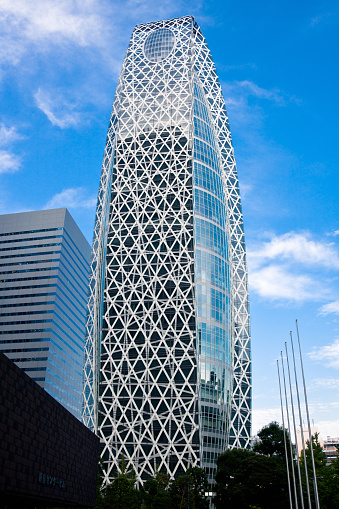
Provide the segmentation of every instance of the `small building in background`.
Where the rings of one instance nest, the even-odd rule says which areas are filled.
[[[86,308],[90,254],[90,246],[66,208],[1,215],[0,220],[0,350],[20,367],[35,381],[79,419],[81,414],[81,400]]]
[[[339,441],[339,437],[327,437],[324,441],[323,447],[325,455],[326,455],[327,463],[328,465],[332,463],[337,457],[338,455]]]
[[[299,455],[300,457],[302,450],[303,452],[302,436],[301,431],[299,426],[297,429],[297,443]],[[311,435],[314,436],[317,432],[318,436],[318,441],[322,448],[323,446],[324,448],[324,442],[322,438],[319,433],[319,430],[317,426],[312,425],[311,428]],[[307,441],[309,441],[309,432],[308,427],[306,424],[303,428],[304,444],[306,449],[307,447]]]

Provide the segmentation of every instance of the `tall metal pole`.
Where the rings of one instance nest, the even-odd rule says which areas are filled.
[[[301,434],[303,450],[304,458],[305,477],[306,483],[308,501],[309,509],[312,507],[311,502],[309,483],[307,465],[306,453],[304,435],[303,427],[302,422],[302,416],[301,412],[300,401],[297,376],[295,359],[293,341],[292,337],[292,333],[290,332],[293,361],[295,379],[297,399],[298,404],[299,416]]]
[[[299,486],[301,501],[301,503],[302,509],[304,509],[304,501],[302,483],[300,466],[299,455],[299,450],[297,438],[297,434],[295,418],[294,407],[292,391],[292,387],[290,371],[288,354],[287,343],[285,342],[286,357],[287,363],[288,374],[291,404],[292,413],[293,421],[294,432],[296,444],[297,466],[298,470]]]
[[[285,373],[282,350],[281,353],[281,361],[283,377],[284,389],[286,407],[287,417],[288,431],[290,439],[289,441],[290,443],[290,451],[291,461],[292,475],[294,492],[295,500],[295,505],[296,509],[298,509],[298,503],[297,492],[295,476],[294,465],[294,461],[292,445],[290,426],[290,421],[288,403],[286,385],[285,377]]]
[[[290,483],[289,467],[288,460],[287,448],[285,432],[284,415],[283,408],[283,404],[281,388],[281,387],[279,365],[279,363],[277,359],[277,368],[278,372],[279,388],[280,395],[281,409],[282,416],[283,430],[284,444],[285,454],[286,464],[288,483],[289,497],[290,505],[290,509],[293,509],[292,500],[291,488]]]
[[[296,319],[296,325],[298,342],[299,348],[301,368],[303,381],[304,393],[305,402],[306,408],[307,420],[308,424],[309,438],[311,454],[312,464],[314,483],[314,492],[316,505],[316,509],[320,509],[319,498],[318,493],[317,476],[315,466],[312,438],[310,421],[309,414],[307,397],[306,386],[303,367],[302,355],[299,334],[298,323]]]

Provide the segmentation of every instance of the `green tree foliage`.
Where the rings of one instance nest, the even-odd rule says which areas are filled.
[[[339,459],[337,459],[330,465],[326,465],[326,457],[319,441],[319,436],[317,432],[312,438],[312,443],[316,473],[318,488],[319,500],[321,509],[339,509]],[[312,465],[310,442],[306,441],[306,460],[310,489],[312,503],[315,507],[314,490],[314,477]],[[300,458],[302,476],[303,490],[305,494],[305,501],[307,492],[306,487],[305,464],[304,454],[302,450]]]
[[[101,457],[99,458],[98,469],[97,477],[96,492],[96,509],[103,509],[103,495],[102,491],[103,479],[103,461]]]
[[[285,464],[282,458],[277,456],[266,456],[262,454],[258,454],[253,451],[244,449],[235,449],[227,451],[219,456],[217,463],[216,484],[216,494],[214,502],[217,509],[248,509],[254,507],[264,509],[285,509],[289,504]]]
[[[284,430],[278,423],[274,421],[267,425],[262,428],[258,434],[258,439],[255,443],[253,447],[253,451],[267,456],[278,456],[283,458],[285,457],[284,434]],[[290,442],[288,434],[285,431],[285,437],[287,441],[287,447],[289,452]]]
[[[134,472],[127,472],[125,459],[121,459],[120,472],[116,477],[111,484],[100,490],[102,482],[101,475],[98,479],[98,484],[100,492],[97,497],[97,502],[96,509],[204,509],[208,509],[208,503],[204,496],[208,488],[208,482],[204,470],[196,467],[191,467],[182,475],[173,481],[170,481],[168,476],[164,473],[158,472],[151,478],[146,481],[139,491],[135,486],[135,476]]]
[[[208,509],[208,502],[205,497],[205,493],[208,489],[208,483],[206,474],[203,469],[196,467],[190,467],[185,473],[173,481],[170,486],[171,508],[174,509],[184,509],[188,508],[193,509]]]
[[[169,478],[165,473],[157,472],[154,477],[147,480],[141,489],[142,496],[143,502],[142,508],[149,509],[169,509],[171,506],[171,500],[170,495],[168,490],[170,482]]]
[[[140,509],[141,505],[141,493],[135,488],[136,481],[134,471],[127,471],[126,462],[123,456],[120,467],[120,471],[112,482],[103,489],[102,492],[101,509]]]

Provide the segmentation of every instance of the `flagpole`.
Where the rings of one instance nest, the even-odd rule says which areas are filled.
[[[297,438],[297,434],[295,418],[294,406],[293,402],[292,387],[290,371],[287,344],[285,341],[285,345],[287,364],[288,374],[291,404],[293,421],[294,432],[296,444],[297,466],[298,470],[299,486],[301,501],[301,503],[302,509],[304,509],[304,501],[302,483],[300,466],[299,455],[299,450]]]
[[[292,475],[294,492],[296,509],[298,509],[298,504],[297,493],[295,475],[294,466],[294,462],[291,437],[290,425],[290,421],[288,405],[287,392],[286,388],[285,373],[282,350],[281,352],[281,359],[283,378],[286,407],[287,417],[288,430],[290,439],[290,451],[291,459]]]
[[[291,344],[294,370],[296,389],[299,414],[299,415],[301,434],[303,450],[304,458],[305,475],[307,492],[308,501],[309,509],[312,507],[311,502],[309,483],[307,465],[307,460],[306,455],[304,435],[302,421],[302,417],[301,410],[299,393],[297,376],[295,358],[293,342],[292,336],[292,332],[290,332]]]
[[[279,364],[278,360],[277,359],[277,366],[278,374],[279,386],[280,398],[281,408],[282,418],[283,428],[284,446],[285,452],[286,464],[288,483],[289,497],[290,505],[290,509],[293,509],[292,500],[289,471],[288,458],[286,441],[285,430],[284,417],[283,406],[280,377]]]
[[[316,505],[316,509],[320,509],[318,491],[317,478],[315,466],[312,438],[310,422],[308,406],[306,387],[305,379],[304,374],[302,357],[300,341],[299,334],[298,323],[296,319],[296,325],[298,342],[299,348],[301,368],[303,381],[304,393],[305,402],[308,425],[309,437],[312,465],[314,481],[313,482],[315,499]]]

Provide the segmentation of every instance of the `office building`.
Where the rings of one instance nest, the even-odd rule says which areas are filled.
[[[21,368],[42,387],[77,417],[81,417],[81,400],[86,309],[90,252],[90,246],[67,210],[63,208],[59,209],[10,214],[0,216],[0,350]]]
[[[251,432],[251,361],[246,259],[242,213],[234,155],[225,104],[211,54],[199,27],[192,16],[138,25],[133,32],[124,61],[114,101],[105,150],[99,191],[93,244],[86,346],[83,421],[100,436],[106,483],[111,479],[123,454],[141,482],[158,469],[176,477],[191,465],[205,468],[212,483],[217,456],[228,447],[249,447]]]
[[[323,442],[323,448],[326,458],[327,465],[330,465],[333,461],[337,459],[338,455],[339,445],[339,437],[330,437],[328,436]]]

